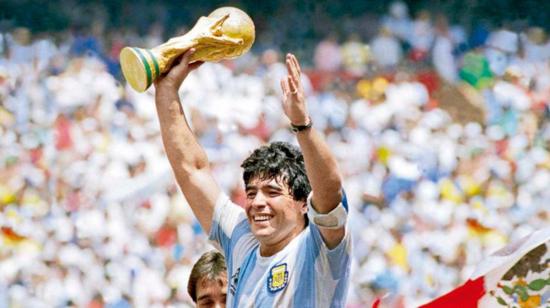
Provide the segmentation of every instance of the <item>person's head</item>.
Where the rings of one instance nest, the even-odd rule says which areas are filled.
[[[311,189],[306,173],[303,155],[296,147],[284,142],[275,142],[256,149],[242,164],[246,195],[246,204],[245,208],[252,232],[261,244],[274,245],[298,234],[305,228],[307,221],[305,215],[307,211],[306,201]]]
[[[188,287],[188,292],[191,297],[198,307],[225,307],[227,290],[227,270],[224,256],[220,253],[216,251],[210,251],[203,254],[194,265],[189,278]]]

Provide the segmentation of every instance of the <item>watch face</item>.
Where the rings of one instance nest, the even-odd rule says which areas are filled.
[[[314,217],[314,223],[317,225],[324,227],[334,227],[338,226],[338,220],[336,217],[330,216],[325,216],[321,217]]]

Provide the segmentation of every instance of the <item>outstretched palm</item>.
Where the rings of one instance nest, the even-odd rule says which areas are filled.
[[[305,96],[301,80],[301,69],[297,59],[294,55],[289,53],[286,57],[286,63],[288,74],[289,75],[281,80],[281,87],[283,91],[283,110],[293,125],[302,125],[308,123],[307,108],[305,102]]]

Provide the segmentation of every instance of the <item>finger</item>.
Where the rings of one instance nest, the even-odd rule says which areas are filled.
[[[181,62],[183,62],[187,64],[189,64],[191,57],[195,52],[196,50],[195,48],[191,48],[188,50],[183,54]]]
[[[294,95],[296,95],[298,90],[298,87],[295,80],[290,76],[288,76],[289,89],[291,94]]]
[[[191,55],[195,52],[194,48],[187,50],[179,59],[175,60],[175,61],[168,74],[171,75],[178,76],[188,69],[188,67]]]
[[[285,62],[287,69],[289,75],[295,75],[296,72],[293,66],[293,64],[291,60],[289,55],[287,55]]]
[[[280,82],[281,86],[282,91],[283,89],[283,94],[286,95],[288,95],[289,91],[287,82],[286,78],[282,78]]]
[[[290,53],[288,54],[288,58],[292,64],[292,65],[297,72],[300,73],[301,73],[301,69],[298,61],[295,55]]]
[[[297,67],[295,63],[292,59],[291,54],[288,54],[286,59],[287,69],[290,75],[292,75],[294,78],[299,79],[300,75],[300,74]]]
[[[195,70],[197,69],[204,64],[204,61],[198,61],[196,62],[195,62],[189,65],[189,70],[190,72]]]
[[[301,67],[295,55],[291,54],[291,58],[297,71],[300,76],[301,74]]]

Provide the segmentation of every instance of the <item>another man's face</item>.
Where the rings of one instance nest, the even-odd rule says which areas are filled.
[[[213,307],[218,308],[222,308],[226,306],[227,284],[227,276],[225,273],[213,280],[210,280],[204,277],[200,278],[197,284],[196,292],[197,298],[197,307],[200,308]]]
[[[245,208],[252,232],[262,245],[274,245],[289,237],[293,237],[302,231],[304,224],[304,218],[303,216],[306,212],[305,202],[295,201],[290,193],[289,187],[281,180],[271,179],[263,180],[255,178],[250,181],[246,187],[246,193],[247,199]]]

